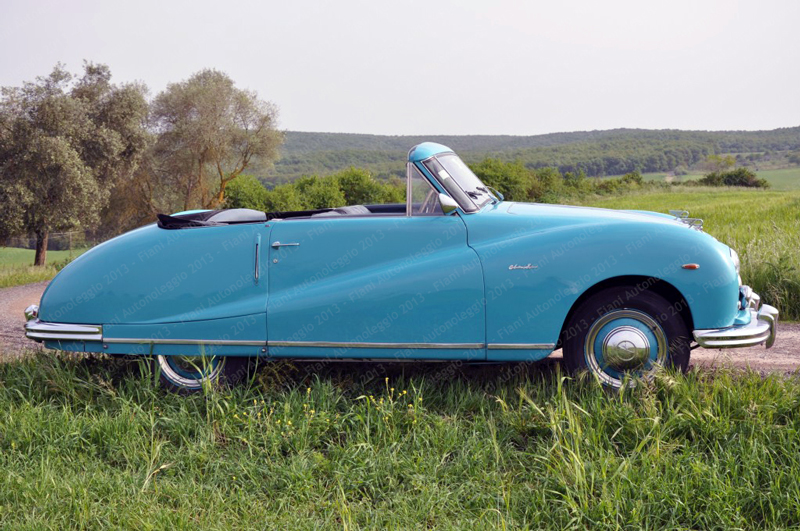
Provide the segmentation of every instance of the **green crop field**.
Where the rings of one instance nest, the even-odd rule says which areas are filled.
[[[4,247],[0,247],[0,266],[15,265],[31,265],[34,259],[35,251],[31,249]],[[86,251],[86,249],[51,251],[47,251],[47,259],[48,263],[53,263],[62,261],[70,258],[74,258]]]
[[[784,169],[772,170],[766,170],[756,171],[758,177],[766,179],[771,185],[771,189],[782,191],[785,190],[795,190],[800,189],[800,167],[793,167]],[[699,179],[703,177],[703,173],[691,173],[686,175],[672,177],[671,182],[676,184]],[[665,180],[668,174],[667,172],[642,173],[643,178],[647,181],[655,181],[660,182]],[[610,178],[618,178],[620,175],[607,177]]]
[[[800,189],[800,167],[794,167],[785,169],[758,171],[757,173],[758,177],[767,179],[773,189],[778,190],[795,190]]]
[[[83,253],[86,249],[55,251],[47,251],[47,265],[43,267],[36,267],[32,266],[35,254],[34,250],[28,249],[5,247],[0,247],[0,288],[48,280],[53,278],[61,266]]]

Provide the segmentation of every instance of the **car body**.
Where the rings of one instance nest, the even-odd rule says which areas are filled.
[[[778,311],[767,305],[759,308],[758,296],[740,282],[736,252],[702,231],[701,223],[682,213],[665,214],[503,201],[499,193],[490,192],[448,147],[426,142],[410,150],[407,165],[407,201],[405,205],[367,205],[299,212],[269,213],[246,210],[194,211],[175,214],[100,244],[65,267],[45,290],[39,306],[28,309],[27,336],[53,349],[128,355],[292,358],[505,361],[535,361],[549,356],[567,337],[576,308],[594,294],[610,289],[656,290],[686,326],[699,346],[717,348],[774,343]],[[597,348],[644,349],[656,339],[618,336]]]

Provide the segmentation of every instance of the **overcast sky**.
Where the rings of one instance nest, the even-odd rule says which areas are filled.
[[[109,64],[116,81],[144,80],[153,94],[207,66],[229,73],[238,86],[252,89],[279,106],[281,128],[292,130],[388,134],[528,134],[623,127],[699,129],[766,129],[800,125],[800,1],[620,0],[552,1],[436,1],[339,0],[327,2],[283,1],[140,0],[128,2],[109,0],[0,0],[0,85],[17,85],[49,72],[59,60],[78,73],[84,59]]]

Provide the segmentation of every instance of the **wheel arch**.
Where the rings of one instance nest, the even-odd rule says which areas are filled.
[[[575,312],[584,301],[603,290],[616,287],[639,288],[643,290],[648,290],[661,296],[671,303],[679,305],[679,313],[690,332],[694,329],[691,309],[682,293],[672,284],[660,278],[636,275],[626,275],[609,278],[601,281],[586,289],[576,300],[571,307],[565,318],[560,331],[556,348],[561,348],[564,334]]]

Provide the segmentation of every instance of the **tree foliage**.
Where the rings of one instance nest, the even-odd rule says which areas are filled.
[[[252,175],[242,174],[231,181],[226,188],[225,205],[228,208],[247,208],[259,210],[263,210],[266,203],[268,192],[261,182]]]
[[[696,181],[698,185],[713,186],[734,186],[764,188],[769,188],[771,184],[765,179],[759,178],[750,168],[740,167],[731,170],[722,172],[718,171],[707,174],[701,179]]]
[[[152,101],[151,126],[158,137],[140,186],[151,205],[152,212],[196,208],[216,208],[224,203],[227,185],[244,172],[254,160],[273,161],[277,156],[283,135],[276,129],[277,109],[273,104],[259,99],[254,92],[237,88],[232,80],[224,73],[214,70],[202,70],[183,82],[171,84]],[[165,196],[158,191],[165,187],[171,192]]]
[[[86,227],[97,221],[100,211],[107,203],[111,191],[117,182],[134,171],[147,145],[148,138],[145,126],[147,107],[143,87],[133,84],[117,86],[111,83],[111,73],[107,66],[85,63],[83,76],[76,79],[59,63],[49,75],[17,88],[3,88],[0,104],[0,202],[3,206],[0,216],[0,235],[7,236],[31,232],[37,236],[36,265],[45,264],[48,237],[51,232]]]
[[[385,136],[330,133],[287,132],[282,156],[268,178],[275,183],[288,182],[302,175],[332,173],[353,166],[365,168],[378,177],[401,176],[407,151],[411,146],[424,141],[439,142],[452,148],[470,163],[480,162],[488,156],[506,162],[518,161],[527,168],[553,167],[564,173],[583,173],[588,176],[620,175],[634,171],[645,172],[679,171],[702,163],[709,155],[730,153],[779,152],[800,149],[800,127],[763,131],[692,131],[621,129],[602,131],[559,133],[530,136],[484,135],[454,136]]]
[[[395,180],[387,182],[378,181],[365,170],[352,168],[327,177],[305,176],[292,183],[280,185],[268,191],[258,180],[250,176],[241,176],[231,181],[225,204],[227,208],[252,208],[272,212],[292,211],[338,207],[347,205],[368,204],[401,203],[405,201],[405,189],[403,181]]]

